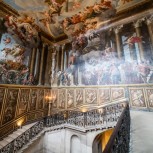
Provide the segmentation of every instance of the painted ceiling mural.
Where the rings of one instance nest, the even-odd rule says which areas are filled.
[[[43,30],[54,37],[60,36],[61,34],[65,33],[69,36],[70,36],[79,32],[77,31],[86,31],[92,28],[99,28],[98,25],[99,22],[102,22],[111,17],[114,16],[116,11],[121,11],[126,8],[130,7],[138,3],[140,3],[145,0],[88,0],[88,2],[85,0],[31,0],[11,0],[13,1],[8,0],[4,0],[4,2],[5,2],[17,10],[21,14],[24,16],[28,16],[33,19],[33,22],[37,25]]]

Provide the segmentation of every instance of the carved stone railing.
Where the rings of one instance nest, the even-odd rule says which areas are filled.
[[[102,129],[102,127],[114,127],[116,124],[124,108],[126,103],[124,102],[125,103],[120,103],[103,107],[103,108],[96,109],[86,112],[68,111],[61,112],[59,113],[46,118],[46,127],[52,127],[52,129],[56,129],[56,127],[62,127],[60,128],[67,127],[67,125],[69,125],[83,128],[87,130]],[[60,125],[62,126],[59,126]]]
[[[39,133],[43,130],[44,126],[44,121],[41,121],[39,122],[34,125],[29,129],[20,135],[11,142],[2,148],[0,149],[0,153],[16,153],[18,151],[24,146],[31,140]]]
[[[108,142],[103,152],[104,153],[129,153],[129,149],[130,135],[130,117],[129,106],[127,105],[122,113],[116,126],[113,133]]]

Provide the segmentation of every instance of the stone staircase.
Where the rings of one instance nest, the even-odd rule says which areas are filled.
[[[10,143],[15,139],[21,135],[26,131],[36,124],[37,123],[34,123],[26,125],[21,128],[17,129],[17,131],[15,131],[11,134],[7,136],[7,137],[0,141],[0,149],[4,147],[5,146],[6,146]]]

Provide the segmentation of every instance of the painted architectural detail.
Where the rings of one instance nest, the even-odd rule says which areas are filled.
[[[36,108],[37,101],[38,97],[38,93],[37,95],[38,90],[36,89],[32,89],[31,92],[31,100],[29,108],[31,110],[35,110]]]
[[[74,89],[68,89],[67,92],[67,108],[75,107],[74,106]]]
[[[146,93],[149,107],[152,107],[153,109],[153,89],[149,88],[151,89],[146,89]]]
[[[39,89],[38,91],[38,95],[37,106],[38,109],[42,109],[43,108],[44,100],[44,90],[43,89]]]
[[[85,100],[87,104],[96,104],[97,102],[97,89],[86,89],[85,92],[85,99],[87,100]]]
[[[53,99],[52,100],[52,106],[53,108],[57,108],[57,104],[58,96],[58,90],[57,89],[53,89],[51,92],[53,93],[51,94]]]
[[[30,89],[21,89],[20,91],[20,95],[18,105],[18,115],[19,115],[26,112],[27,110],[30,97]]]
[[[117,89],[113,88],[111,90],[111,95],[112,93],[111,97],[112,95],[112,100],[117,100],[125,98],[125,91],[124,90],[126,89],[122,88],[115,88]]]
[[[131,106],[134,107],[146,107],[145,97],[144,94],[144,90],[141,88],[136,88],[134,89],[135,88],[131,89],[130,89],[129,93],[130,92]]]
[[[105,88],[103,89],[99,89],[99,104],[101,104],[109,102],[111,97],[110,96],[110,89],[109,88]]]
[[[8,89],[8,92],[5,104],[5,106],[3,118],[3,124],[4,124],[10,121],[15,117],[16,107],[17,102],[18,98],[18,94],[19,90],[17,89]]]
[[[1,111],[3,103],[4,100],[5,88],[0,88],[0,113],[2,110]]]
[[[84,98],[84,96],[83,89],[76,89],[76,106],[79,105],[83,104]]]
[[[65,89],[61,89],[60,91],[59,89],[59,97],[58,102],[58,106],[60,109],[64,109],[65,108],[66,100],[66,90]]]

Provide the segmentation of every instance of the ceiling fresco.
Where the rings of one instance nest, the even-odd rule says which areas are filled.
[[[8,4],[19,12],[24,19],[25,19],[25,15],[30,17],[32,18],[34,23],[39,26],[42,30],[54,37],[57,37],[65,33],[66,34],[71,37],[72,36],[82,32],[87,31],[90,29],[94,29],[99,28],[98,25],[99,22],[102,22],[114,16],[115,16],[116,12],[129,7],[138,3],[145,1],[146,0],[87,0],[89,1],[83,0],[30,0],[11,0],[13,1],[8,0],[4,0],[4,2]]]

